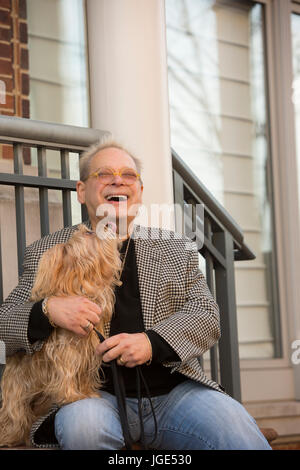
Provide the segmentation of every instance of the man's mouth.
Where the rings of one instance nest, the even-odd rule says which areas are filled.
[[[127,201],[128,197],[127,195],[119,195],[115,194],[113,195],[109,195],[104,198],[109,202],[114,202],[118,203]]]

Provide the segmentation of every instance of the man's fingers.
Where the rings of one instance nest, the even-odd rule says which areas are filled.
[[[126,348],[126,341],[124,344],[124,340],[128,340],[127,339],[129,335],[124,333],[115,335],[105,340],[104,342],[97,346],[96,351],[98,354],[103,356],[104,362],[108,362],[119,357]]]
[[[97,304],[82,296],[71,296],[63,297],[55,296],[49,298],[48,308],[50,316],[57,325],[61,327],[69,330],[81,336],[85,336],[90,333],[94,325],[98,325],[101,319],[102,311],[100,307]],[[90,321],[90,328],[83,329],[88,326]]]
[[[102,359],[104,363],[108,363],[119,357],[119,354],[115,354],[111,351],[107,353],[102,356]]]
[[[83,316],[85,319],[86,324],[89,320],[93,325],[97,325],[100,322],[101,318],[102,317],[93,311],[89,309],[89,310],[84,313]]]
[[[109,362],[115,359],[118,359],[124,352],[124,347],[123,347],[120,345],[110,349],[106,352],[103,354],[103,358],[102,358],[104,362]]]
[[[149,347],[148,340],[146,339],[144,334],[140,333],[132,334],[123,333],[118,335],[112,336],[96,347],[96,353],[102,356],[103,362],[109,362],[116,359],[119,365],[131,368],[144,363],[149,359]]]
[[[88,306],[89,310],[94,312],[98,317],[100,317],[102,313],[102,310],[100,306],[94,302],[89,300],[90,299],[86,299],[88,303]]]
[[[103,354],[110,349],[120,344],[120,342],[127,338],[130,335],[126,334],[119,334],[117,335],[111,336],[111,337],[107,339],[97,347],[97,352],[99,352],[99,354]]]

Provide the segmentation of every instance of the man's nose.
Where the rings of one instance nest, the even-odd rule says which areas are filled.
[[[114,178],[112,184],[120,185],[123,184],[123,180],[121,176],[118,174],[113,176],[115,177]]]

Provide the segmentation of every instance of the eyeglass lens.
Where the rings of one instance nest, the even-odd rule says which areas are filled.
[[[125,170],[118,173],[124,182],[129,184],[134,183],[137,179],[137,175],[134,171],[130,170]],[[98,178],[101,182],[106,183],[110,183],[114,180],[116,173],[113,172],[109,170],[102,170],[98,172]]]

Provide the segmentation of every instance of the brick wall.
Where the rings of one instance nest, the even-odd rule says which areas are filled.
[[[0,0],[0,90],[5,90],[5,94],[0,94],[0,115],[16,116],[26,118],[30,118],[29,87],[29,63],[28,44],[27,21],[26,0]],[[0,158],[13,158],[11,146],[3,145],[0,148]],[[25,163],[30,163],[30,156],[29,149],[24,149],[24,159]]]

